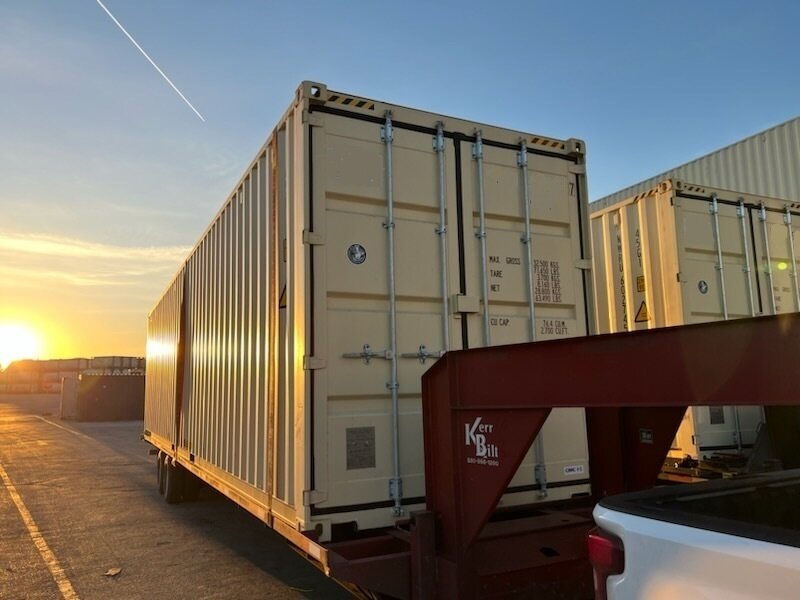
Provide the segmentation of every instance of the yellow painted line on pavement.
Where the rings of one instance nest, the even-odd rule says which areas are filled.
[[[79,597],[51,549],[46,542],[38,527],[1,463],[0,465],[0,478],[8,491],[11,498],[18,510],[31,538],[44,561],[64,599],[69,600],[79,600]]]
[[[91,437],[71,428],[63,426],[50,420],[38,415],[33,415],[38,419],[44,422],[52,425],[70,433],[88,440],[94,440]]]
[[[94,438],[74,429],[59,424],[46,418],[39,415],[31,415],[44,422],[63,430],[90,441],[94,441],[100,443]],[[152,463],[152,460],[146,457],[138,456],[135,457],[149,464]]]

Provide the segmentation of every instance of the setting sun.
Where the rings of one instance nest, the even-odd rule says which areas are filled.
[[[24,325],[13,323],[15,324],[0,324],[0,368],[5,368],[10,363],[16,360],[27,358],[38,358],[41,350],[41,340],[34,330]]]

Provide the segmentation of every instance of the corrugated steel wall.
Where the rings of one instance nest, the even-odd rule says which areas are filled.
[[[269,288],[267,254],[267,185],[266,152],[262,152],[186,263],[186,343],[181,446],[208,462],[261,489],[267,490],[266,415],[266,375],[268,350],[267,299]]]
[[[620,201],[647,191],[663,180],[669,178],[685,180],[713,187],[800,202],[800,116],[791,120],[699,158],[671,169],[597,200],[599,207],[612,205]],[[594,202],[591,209],[596,210]]]
[[[144,428],[171,441],[175,441],[175,399],[177,387],[178,357],[180,337],[181,311],[183,303],[184,271],[181,270],[148,318],[147,365],[145,394],[146,398]]]
[[[265,150],[256,160],[186,263],[186,318],[183,405],[180,444],[196,456],[263,490],[267,490],[266,413],[266,368],[269,352],[267,298],[269,287],[267,200],[268,176]]]

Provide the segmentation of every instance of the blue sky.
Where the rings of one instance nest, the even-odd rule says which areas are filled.
[[[516,129],[558,137],[579,137],[587,140],[590,196],[598,197],[800,114],[799,42],[800,6],[794,2],[455,2],[212,2],[176,0],[106,0],[106,5],[207,119],[201,123],[116,27],[94,0],[29,0],[0,3],[0,276],[0,321],[34,315],[67,337],[91,323],[115,334],[104,343],[54,346],[50,353],[143,352],[144,316],[289,102],[296,86],[303,78],[324,82],[334,89]],[[57,266],[59,302],[43,291],[52,289]]]

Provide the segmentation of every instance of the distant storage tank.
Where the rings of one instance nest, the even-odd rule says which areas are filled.
[[[708,186],[794,202],[800,201],[800,116],[684,164],[675,167],[597,200],[606,205],[611,205],[646,192],[667,179],[689,181]]]
[[[617,202],[606,200],[590,204],[598,331],[604,333],[800,311],[800,292],[798,276],[798,247],[794,241],[800,222],[799,205],[787,201],[667,179],[649,190]],[[697,457],[717,451],[751,447],[764,414],[760,407],[697,407],[690,410],[678,434],[673,454]],[[709,357],[709,368],[713,370],[713,357]]]
[[[575,139],[557,140],[448,117],[328,90],[324,85],[306,82],[148,318],[145,438],[236,497],[254,513],[295,530],[317,530],[325,541],[337,524],[363,529],[391,525],[398,512],[422,507],[425,493],[420,394],[421,376],[446,350],[586,335],[593,332],[584,143]],[[589,492],[584,410],[556,409],[544,426],[541,445],[527,456],[502,502],[506,506],[545,498],[553,500]]]

